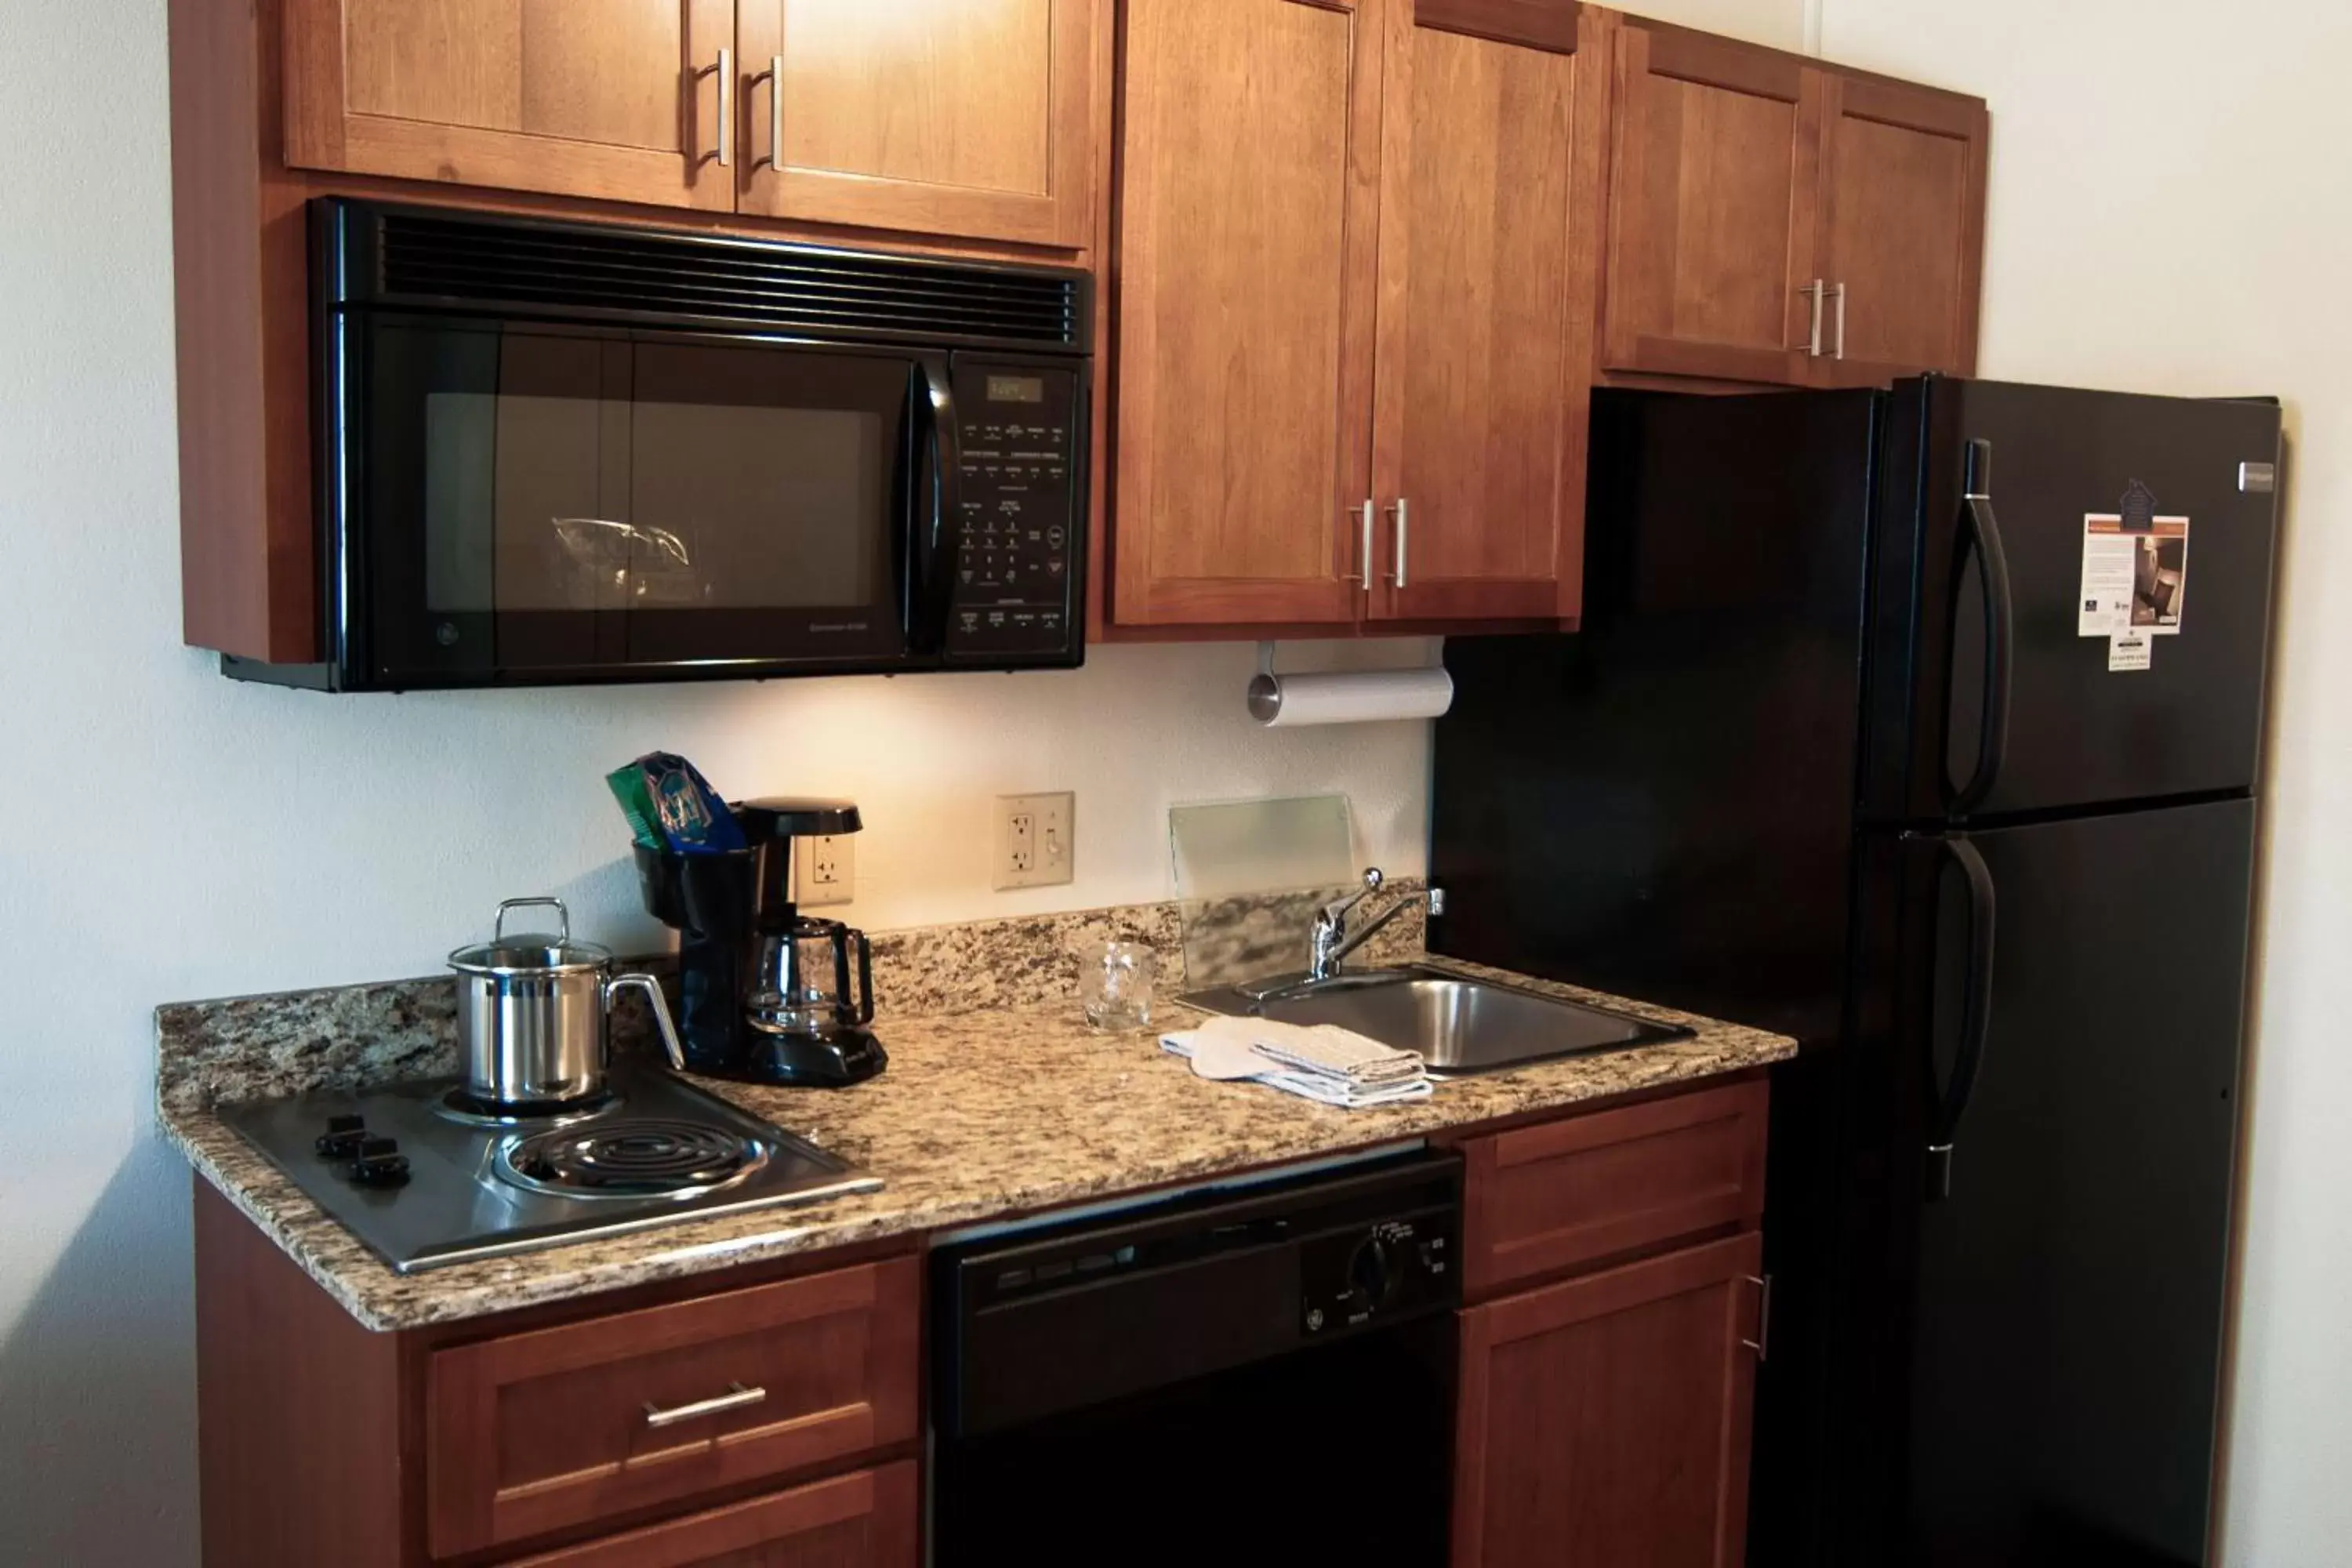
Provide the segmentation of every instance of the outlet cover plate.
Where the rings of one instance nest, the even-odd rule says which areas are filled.
[[[1075,795],[1071,793],[996,796],[992,825],[992,878],[996,890],[1067,884],[1074,880],[1075,846]]]
[[[796,903],[802,907],[822,907],[851,903],[855,895],[855,835],[814,836],[795,846],[800,853],[795,869],[798,884]]]

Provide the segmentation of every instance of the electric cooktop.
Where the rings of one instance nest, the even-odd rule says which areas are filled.
[[[328,1213],[402,1273],[748,1209],[811,1203],[883,1186],[826,1152],[649,1064],[625,1058],[614,1063],[609,1091],[595,1100],[537,1115],[506,1114],[471,1100],[453,1079],[416,1080],[360,1092],[323,1091],[287,1100],[224,1107],[218,1113]]]

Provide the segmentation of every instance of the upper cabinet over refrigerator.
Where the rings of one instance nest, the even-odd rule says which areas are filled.
[[[1630,17],[1616,39],[1612,199],[1600,367],[1606,375],[1694,377],[1726,383],[1819,386],[1877,385],[1926,370],[1965,375],[1974,369],[1988,121],[1982,100],[1669,26]]]

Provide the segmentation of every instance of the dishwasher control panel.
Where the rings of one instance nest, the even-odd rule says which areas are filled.
[[[1307,1337],[1318,1338],[1388,1317],[1459,1305],[1459,1211],[1455,1208],[1433,1208],[1309,1238],[1300,1249],[1301,1293],[1300,1329]]]

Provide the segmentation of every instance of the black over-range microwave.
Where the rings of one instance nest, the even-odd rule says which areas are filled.
[[[296,668],[226,658],[232,675],[344,690],[1073,666],[1081,662],[1092,281],[1078,269],[918,258],[707,234],[574,224],[328,198],[310,208],[324,663]]]

